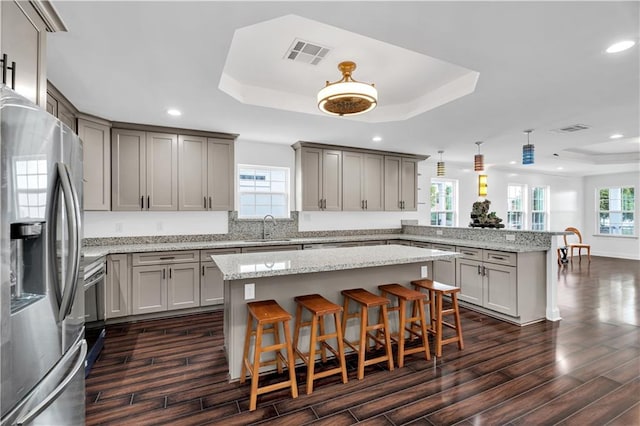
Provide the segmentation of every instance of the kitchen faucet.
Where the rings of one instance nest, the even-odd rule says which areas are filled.
[[[273,225],[274,229],[276,225],[276,222],[275,217],[270,214],[268,214],[264,216],[263,221],[263,240],[267,239],[267,237],[271,238],[271,233],[267,233],[266,228],[266,222],[268,218],[271,218]]]

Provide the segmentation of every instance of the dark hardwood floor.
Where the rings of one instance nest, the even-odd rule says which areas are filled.
[[[343,385],[338,376],[317,380],[312,395],[304,395],[303,368],[297,370],[300,397],[292,400],[286,390],[258,396],[258,410],[248,412],[249,384],[226,383],[227,362],[223,351],[222,312],[108,327],[105,347],[86,383],[87,424],[139,425],[262,424],[297,425],[307,424],[346,425],[358,423],[373,425],[407,424],[424,425],[640,425],[640,262],[594,257],[590,265],[586,260],[564,268],[559,273],[559,297],[562,320],[517,327],[462,308],[465,349],[459,352],[456,345],[446,345],[436,364],[412,354],[404,366],[389,373],[382,365],[367,367],[364,380],[357,381],[355,359],[349,358],[349,382]]]

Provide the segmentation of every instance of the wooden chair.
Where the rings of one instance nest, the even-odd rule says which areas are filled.
[[[577,228],[573,227],[568,227],[564,230],[573,233],[578,237],[578,243],[568,243],[567,239],[567,235],[563,235],[565,245],[568,249],[570,254],[570,259],[572,263],[573,257],[574,249],[577,248],[578,252],[579,261],[581,261],[581,249],[585,248],[587,251],[588,259],[589,263],[591,260],[591,256],[590,252],[591,248],[589,244],[582,243],[582,236],[580,232]]]
[[[314,380],[336,374],[341,374],[342,382],[346,384],[348,380],[347,373],[341,319],[343,307],[331,302],[318,294],[313,294],[294,297],[297,304],[293,346],[295,353],[307,366],[307,380],[306,393],[310,395],[313,391]],[[315,372],[316,354],[319,346],[322,363],[327,363],[327,351],[333,353],[337,359],[339,366],[320,372]],[[297,347],[302,327],[311,327],[309,349],[305,352]],[[325,319],[327,315],[334,317],[335,333],[326,333],[325,328]],[[307,321],[303,320],[304,310],[311,312],[311,319]],[[333,347],[326,342],[330,339],[336,339],[337,348]]]
[[[243,362],[241,372],[240,383],[245,383],[247,372],[251,375],[250,411],[255,411],[257,404],[257,396],[261,394],[290,387],[292,398],[297,398],[298,392],[295,374],[295,361],[289,326],[292,316],[287,312],[274,300],[267,300],[247,303],[248,313],[247,323],[244,346]],[[261,367],[275,364],[279,373],[283,373],[283,365],[287,365],[289,372],[289,380],[259,387],[259,371]],[[274,334],[274,344],[267,346],[263,346],[263,335],[268,333]],[[266,352],[275,352],[275,359],[267,361],[261,361],[261,355]],[[254,354],[251,360],[250,355],[250,339],[255,335]],[[283,328],[285,341],[283,344],[280,340],[279,325]],[[286,359],[280,352],[284,349],[287,354]],[[255,321],[256,329],[252,328]]]

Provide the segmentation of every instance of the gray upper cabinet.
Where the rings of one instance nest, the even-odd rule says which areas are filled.
[[[12,78],[16,79],[14,89],[21,94],[40,106],[46,106],[46,38],[47,26],[30,2],[8,0],[0,2],[1,14],[1,53],[7,55],[8,64],[9,68],[12,62],[16,62],[16,70],[8,70],[6,82],[7,86],[12,87]]]
[[[111,160],[110,137],[110,127],[107,122],[100,123],[96,121],[80,118],[78,120],[78,134],[83,143],[83,154],[84,210],[97,210],[108,211],[111,207],[111,192],[110,188],[111,178]]]
[[[146,152],[146,133],[140,131],[120,129],[112,129],[111,151],[112,181],[111,187],[113,211],[130,211],[143,210],[147,204],[144,198],[146,192],[146,162],[145,158]]]
[[[301,200],[302,210],[310,211],[315,210],[342,210],[342,151],[312,148],[301,148],[297,154],[298,163],[302,166],[296,171],[296,175],[299,190],[297,199]]]
[[[376,211],[383,210],[384,184],[384,156],[375,154],[361,153],[347,151],[343,151],[343,210],[353,211],[360,210]]]
[[[146,210],[167,211],[177,210],[178,206],[178,186],[177,182],[178,172],[178,150],[177,135],[161,133],[152,133],[146,132]]]
[[[417,159],[392,156],[385,156],[385,183],[384,202],[385,210],[390,211],[400,211],[402,210],[413,211],[417,210]]]
[[[122,129],[113,129],[112,136],[112,210],[149,210],[166,211],[177,210],[178,202],[177,191],[178,146],[177,135],[161,133],[154,133]]]
[[[180,135],[178,139],[179,203],[179,210],[219,210],[228,211],[233,209],[233,143],[228,140],[191,136]]]

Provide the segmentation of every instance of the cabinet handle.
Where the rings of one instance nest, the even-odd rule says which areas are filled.
[[[213,197],[209,196],[209,209],[212,209],[212,198]]]
[[[482,267],[483,272],[484,273],[481,275],[486,276],[488,275],[487,272],[487,271],[485,266]]]
[[[322,199],[319,199],[318,204],[319,209],[322,209]]]
[[[206,195],[204,198],[203,196],[204,202],[204,208],[206,211],[207,205],[207,200]]]
[[[147,210],[149,210],[150,206],[150,197],[148,194],[147,199]]]
[[[368,200],[365,200],[365,210],[368,209]]]
[[[144,210],[144,196],[141,196],[141,210]]]
[[[465,251],[461,252],[464,255],[471,256],[475,255],[475,253],[469,252],[463,252]]]
[[[202,269],[202,276],[205,276],[205,267],[203,264]]]
[[[326,209],[326,199],[323,199],[323,209]]]
[[[361,200],[361,209],[364,209],[364,200]]]
[[[490,256],[492,259],[501,260],[503,261],[506,260],[504,257],[498,256],[492,256],[494,255]]]
[[[161,278],[165,279],[166,277],[166,269],[163,269],[163,277]]]
[[[171,260],[175,259],[175,256],[168,256],[166,257],[161,257],[158,259],[163,260]]]
[[[479,264],[477,267],[478,271],[478,275],[482,275],[482,272],[481,267]]]
[[[172,268],[169,268],[169,277],[171,280],[172,276]]]
[[[2,84],[6,84],[7,81],[6,76],[7,70],[12,70],[11,87],[14,91],[15,89],[15,82],[16,68],[16,64],[15,62],[11,62],[11,66],[9,68],[8,63],[8,61],[7,54],[3,54],[1,59],[2,65]]]

